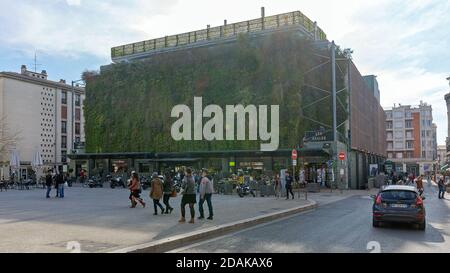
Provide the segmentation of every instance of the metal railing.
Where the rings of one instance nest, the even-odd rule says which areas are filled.
[[[326,40],[326,34],[311,20],[299,11],[292,12],[281,14],[230,24],[225,24],[221,26],[210,28],[174,35],[123,45],[111,48],[111,56],[113,60],[117,58],[129,56],[136,54],[155,51],[167,48],[172,48],[180,46],[184,46],[196,43],[223,39],[234,38],[240,34],[274,30],[288,26],[293,26],[297,25],[301,26],[317,40]]]

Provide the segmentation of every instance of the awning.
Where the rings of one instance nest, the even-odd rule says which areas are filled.
[[[449,167],[449,165],[447,164],[440,168],[441,171],[446,171]]]
[[[142,162],[177,162],[192,162],[202,160],[199,158],[166,158],[162,159],[150,159],[139,161]]]

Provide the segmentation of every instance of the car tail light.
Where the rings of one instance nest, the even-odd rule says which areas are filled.
[[[416,202],[416,206],[418,207],[423,205],[423,201],[421,197],[417,197]]]
[[[378,195],[376,199],[376,203],[377,205],[381,205],[382,203],[381,195]]]

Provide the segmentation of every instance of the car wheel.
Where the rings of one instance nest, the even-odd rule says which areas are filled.
[[[426,228],[426,221],[424,220],[423,222],[418,224],[418,229],[422,231],[424,231]]]
[[[375,220],[374,218],[373,221],[373,227],[377,228],[380,227],[380,222]]]

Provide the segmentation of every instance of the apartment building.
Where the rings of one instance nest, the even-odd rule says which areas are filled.
[[[432,106],[421,101],[419,105],[414,107],[409,105],[395,105],[390,109],[385,109],[386,119],[387,155],[389,160],[395,163],[396,172],[405,172],[419,174],[426,174],[432,172],[437,159],[437,151],[436,126],[433,122],[432,110]]]
[[[22,65],[20,73],[10,72],[0,72],[0,117],[4,118],[11,132],[18,135],[15,147],[18,153],[21,164],[21,177],[27,177],[31,172],[31,163],[34,155],[39,149],[44,165],[48,168],[58,167],[62,171],[67,168],[69,160],[67,156],[74,148],[81,146],[85,142],[83,103],[85,96],[84,88],[70,84],[66,84],[65,80],[55,81],[49,80],[45,69],[40,73],[27,70],[26,66]],[[1,174],[6,180],[9,176],[9,154],[4,153],[0,159]]]

